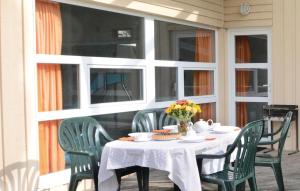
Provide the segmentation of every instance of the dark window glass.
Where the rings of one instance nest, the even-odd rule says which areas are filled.
[[[204,62],[210,63],[215,61],[215,34],[213,30],[202,29],[194,27],[167,22],[161,21],[155,21],[155,58],[158,60],[170,60],[181,61]]]
[[[264,118],[263,117],[263,106],[268,104],[264,102],[237,102],[236,105],[236,122],[237,126],[243,127],[243,126],[252,121],[253,121]]]
[[[125,112],[121,113],[107,114],[103,115],[93,116],[105,129],[110,136],[114,139],[117,139],[123,136],[128,136],[128,132],[129,134],[131,131],[131,126],[133,118],[136,113],[136,111],[132,112]]]
[[[69,65],[61,65],[62,78],[63,96],[63,109],[79,108],[80,104],[79,103],[79,69],[78,65],[71,65],[67,64]]]
[[[115,102],[126,101],[143,100],[143,73],[142,69],[115,69],[95,68],[91,68],[90,71],[90,81],[91,103],[93,104],[98,103]]]
[[[82,7],[66,4],[60,4],[61,6],[62,29],[63,33],[62,48],[62,54],[67,55],[93,56],[100,57],[136,58],[144,58],[144,22],[143,18],[139,17],[105,11],[89,8]]]
[[[177,99],[177,68],[173,67],[155,67],[155,89],[156,101],[166,101],[173,100]]]
[[[202,70],[204,71],[192,70],[185,70],[184,73],[184,95],[187,96],[195,96],[210,95],[214,94],[214,75],[213,71],[208,71]]]
[[[236,69],[236,94],[237,96],[258,97],[267,97],[268,95],[268,77],[267,70],[265,69]]]
[[[267,35],[250,35],[240,36],[240,35],[235,37],[236,55],[236,63],[267,63],[268,61],[267,40]]]

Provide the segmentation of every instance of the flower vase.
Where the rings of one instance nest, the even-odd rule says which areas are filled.
[[[178,125],[178,131],[182,136],[186,136],[187,134],[189,123],[189,122],[184,121],[180,121]]]

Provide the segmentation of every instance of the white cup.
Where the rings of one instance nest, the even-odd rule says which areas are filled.
[[[137,133],[134,137],[134,141],[145,141],[149,140],[150,136],[150,134],[148,133]]]
[[[176,125],[166,125],[168,126],[164,126],[163,129],[171,130],[170,131],[170,133],[178,133],[178,126]]]

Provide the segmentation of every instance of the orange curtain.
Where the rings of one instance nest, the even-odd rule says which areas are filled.
[[[212,35],[214,34],[207,30],[203,29],[198,29],[196,32],[195,54],[195,61],[198,62],[205,62],[209,63],[213,62],[213,49],[212,51],[213,43],[213,38]],[[193,88],[194,94],[195,96],[207,95],[211,94],[213,89],[212,84],[213,84],[212,79],[212,75],[213,74],[208,71],[195,71],[194,73],[193,80],[194,90]],[[212,116],[212,104],[203,104],[201,105],[202,111],[196,118],[210,119]]]
[[[194,117],[194,121],[197,121],[201,119],[208,120],[208,119],[212,119],[214,118],[213,115],[214,115],[213,104],[211,103],[207,103],[205,104],[200,104],[201,110],[202,110],[201,113],[196,114],[195,119]]]
[[[251,53],[249,41],[247,36],[236,36],[236,62],[239,63],[249,63],[251,60]],[[237,71],[236,74],[236,92],[238,96],[246,96],[248,89],[250,74],[248,71]],[[242,102],[238,102],[237,104],[236,102],[236,115],[237,117],[236,122],[239,127],[244,127],[247,122],[248,122],[247,107],[247,103]]]
[[[38,54],[61,54],[62,38],[62,26],[60,8],[59,4],[44,0],[36,0],[36,46]],[[38,64],[37,72],[38,82],[38,111],[41,112],[45,111],[62,110],[62,88],[61,69],[59,64]],[[65,162],[64,159],[64,153],[58,143],[58,129],[59,121],[39,122],[39,142],[40,164],[40,174],[44,174],[64,169]]]

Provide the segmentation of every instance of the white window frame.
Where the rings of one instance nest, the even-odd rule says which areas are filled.
[[[176,100],[159,102],[155,101],[155,66],[166,67],[177,67],[177,89],[178,99],[190,99],[199,104],[210,103],[215,103],[216,107],[215,115],[218,121],[218,86],[217,81],[218,71],[217,67],[218,63],[218,32],[216,28],[206,26],[185,21],[181,21],[174,19],[168,19],[126,10],[122,9],[103,7],[91,3],[81,2],[74,0],[56,0],[54,1],[85,7],[142,17],[144,18],[144,35],[145,59],[132,59],[122,58],[100,57],[70,56],[72,55],[53,55],[35,54],[35,41],[33,47],[34,51],[32,56],[33,64],[28,68],[35,73],[30,77],[34,85],[31,99],[34,115],[33,120],[35,125],[29,131],[35,133],[29,134],[29,139],[35,141],[31,141],[29,146],[30,150],[33,154],[34,158],[39,158],[38,147],[39,143],[38,138],[38,122],[45,121],[62,119],[81,116],[88,116],[108,114],[123,112],[127,112],[150,108],[167,107]],[[205,29],[214,30],[215,40],[215,63],[186,62],[182,61],[175,61],[155,60],[154,29],[154,20],[163,21],[186,25]],[[37,107],[37,64],[69,64],[78,65],[79,79],[79,97],[80,101],[79,108],[75,109],[69,109],[57,111],[38,112]],[[90,67],[115,68],[128,68],[126,69],[138,68],[143,70],[143,100],[126,102],[121,102],[94,104],[90,104],[89,71]],[[198,96],[184,97],[184,70],[209,70],[214,71],[214,94],[206,96]],[[37,189],[45,189],[69,183],[70,169],[66,169],[61,171],[39,176],[39,184]],[[32,36],[31,38],[35,40],[35,15],[33,12],[32,19]]]
[[[271,42],[272,38],[271,29],[269,28],[247,28],[243,29],[235,29],[229,30],[228,35],[228,40],[229,44],[228,45],[229,54],[228,58],[229,68],[228,76],[229,88],[229,121],[230,125],[236,125],[236,102],[265,102],[270,104],[272,100],[272,94],[271,90],[272,84],[271,85],[272,79],[272,75],[271,71],[272,63],[272,46]],[[267,63],[244,63],[240,64],[235,62],[235,37],[240,35],[267,35]],[[236,84],[235,73],[236,69],[266,69],[268,76],[268,97],[250,97],[236,96]]]

